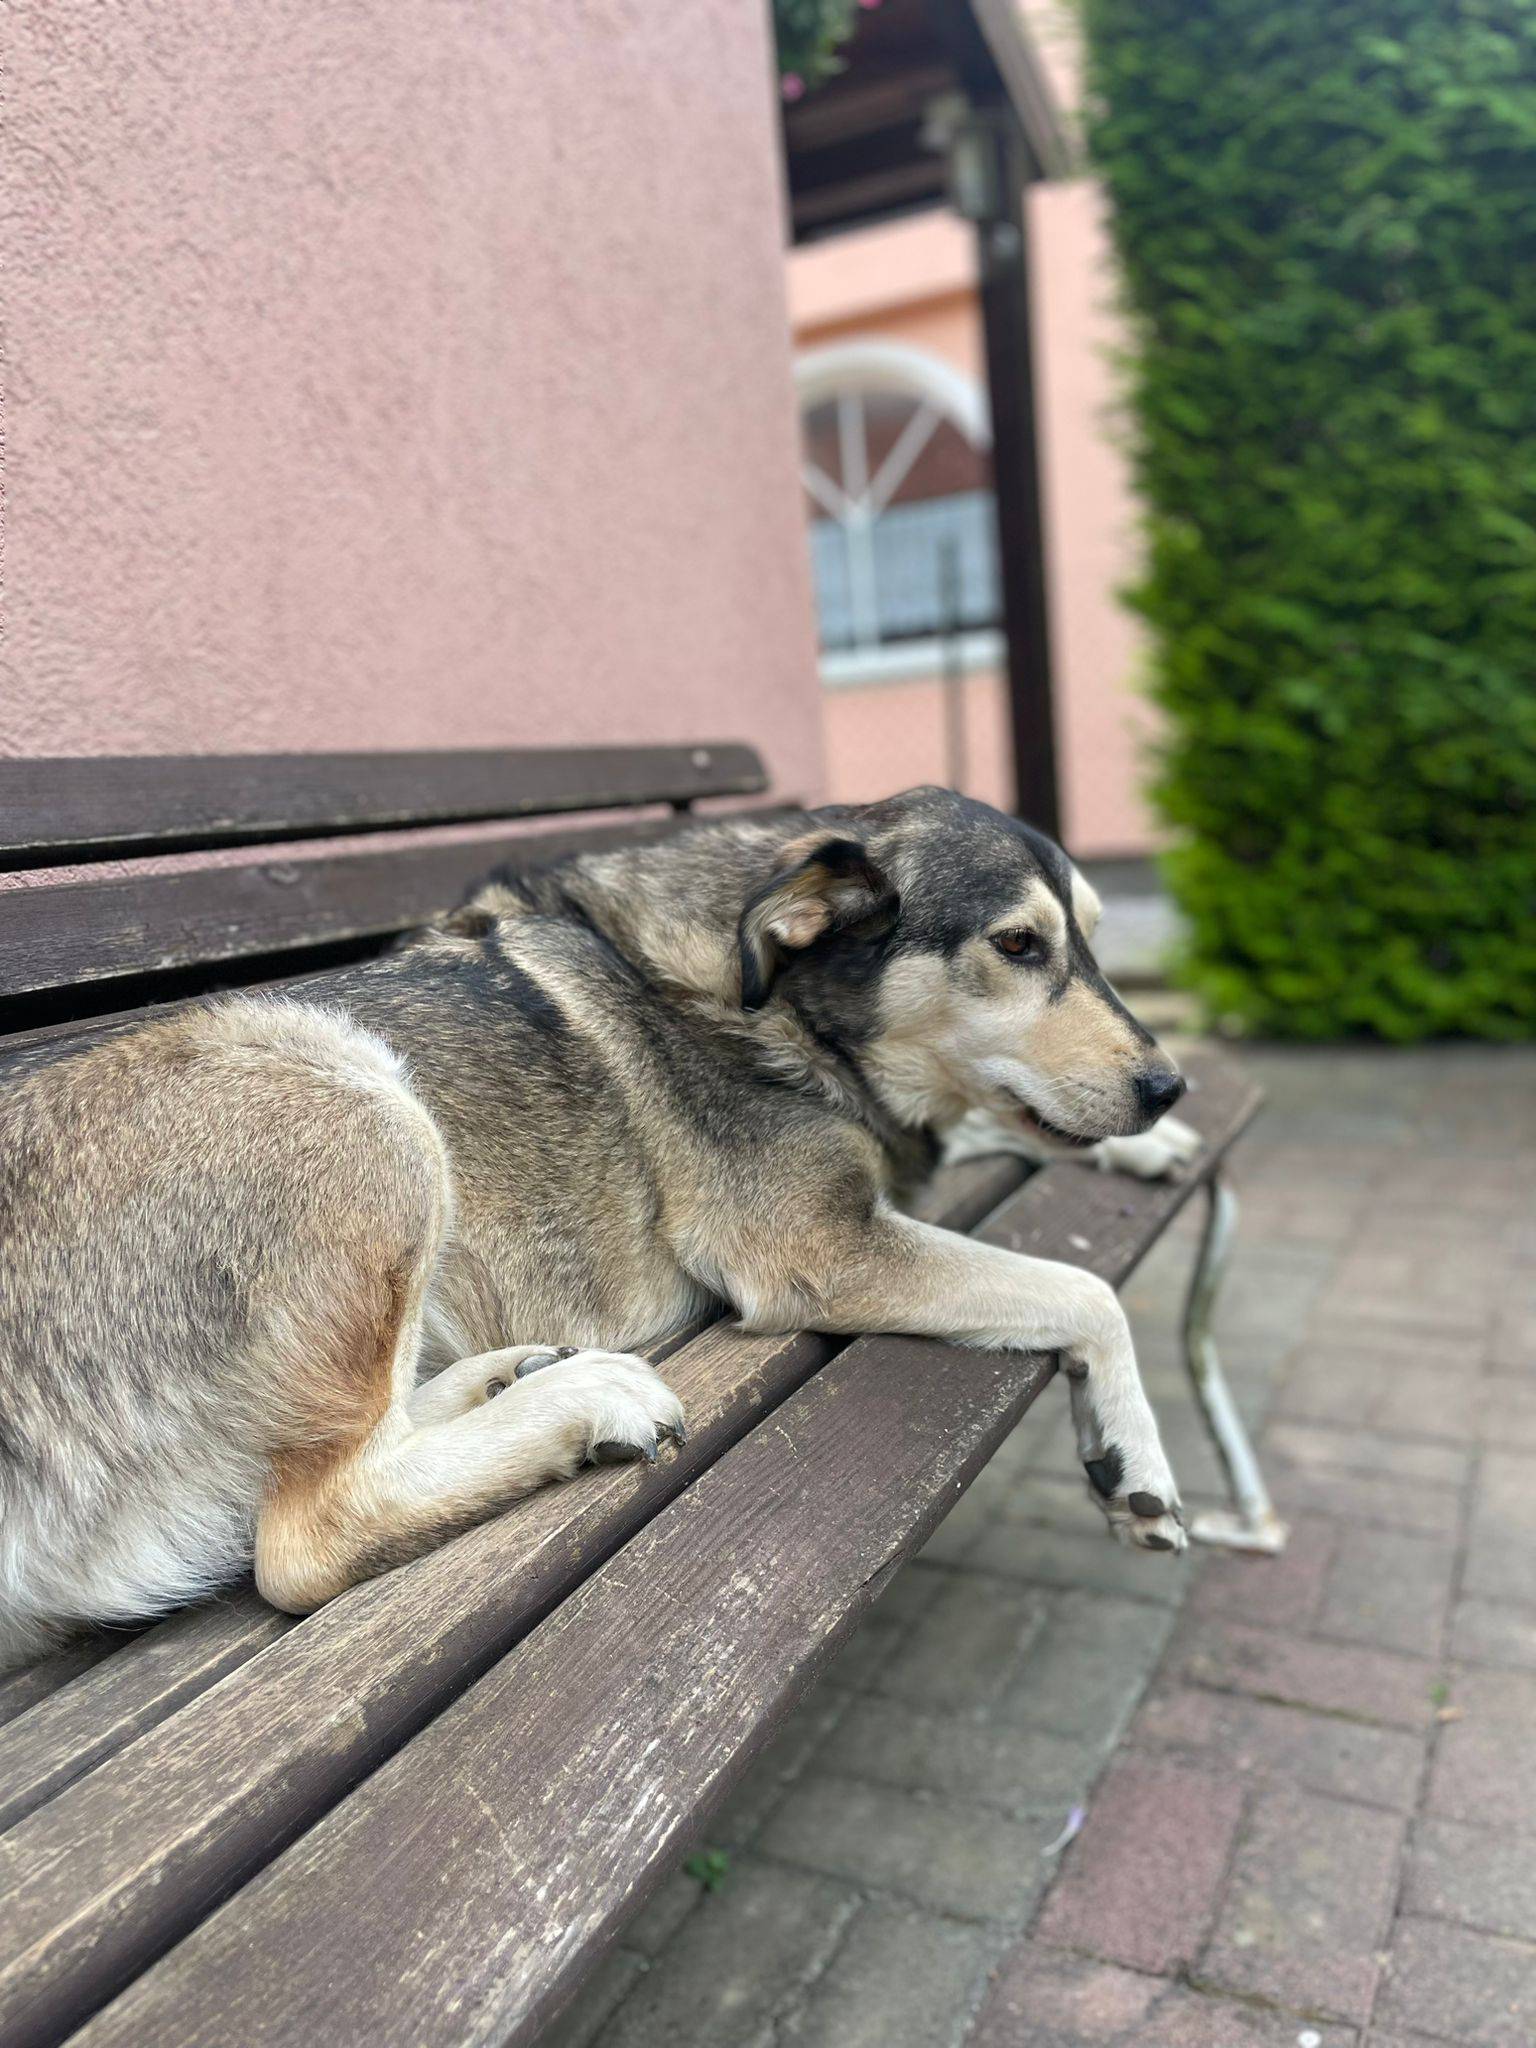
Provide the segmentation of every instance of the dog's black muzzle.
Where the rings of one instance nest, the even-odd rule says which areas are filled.
[[[1176,1069],[1169,1065],[1145,1069],[1136,1077],[1135,1088],[1138,1102],[1148,1125],[1154,1123],[1169,1111],[1186,1093],[1186,1082]]]

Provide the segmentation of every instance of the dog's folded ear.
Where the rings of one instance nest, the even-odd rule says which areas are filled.
[[[752,1011],[766,1002],[777,976],[790,957],[827,938],[858,932],[869,935],[894,921],[898,898],[890,883],[857,840],[832,832],[818,832],[797,839],[781,849],[773,876],[747,901],[738,925],[742,1007]]]

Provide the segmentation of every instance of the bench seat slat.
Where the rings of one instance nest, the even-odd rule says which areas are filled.
[[[52,2042],[143,1968],[443,1707],[761,1418],[827,1360],[837,1341],[809,1335],[749,1338],[722,1324],[684,1347],[667,1366],[695,1432],[687,1449],[651,1469],[607,1468],[545,1493],[412,1566],[354,1591],[290,1632],[0,1837],[0,2036],[16,2044]],[[980,1232],[1001,1243],[1024,1231],[1036,1250],[1050,1250],[1120,1281],[1196,1184],[1145,1186],[1068,1164],[1034,1176]],[[1225,1062],[1204,1061],[1190,1116],[1219,1152],[1251,1114],[1257,1095]],[[1019,1174],[1011,1162],[984,1161],[948,1176],[958,1218]],[[1087,1238],[1087,1252],[1068,1244],[1066,1234]],[[1056,1235],[1051,1217],[1073,1219]]]
[[[627,1912],[694,1840],[697,1828],[870,1604],[894,1567],[924,1540],[1052,1374],[1051,1360],[1019,1354],[956,1353],[937,1342],[864,1338],[832,1362],[584,1585],[544,1626],[254,1884],[82,2031],[79,2048],[247,2048],[319,2038],[334,2048],[449,2048],[532,2041]]]
[[[280,1638],[295,1623],[246,1592],[183,1611],[127,1639],[121,1648],[35,1704],[7,1729],[0,1743],[0,1833],[5,1830],[240,1664]]]
[[[152,2036],[169,2048],[283,2041],[305,2018],[339,2048],[371,2041],[532,2043],[613,1933],[668,1868],[895,1566],[923,1540],[1037,1393],[1053,1361],[979,1355],[909,1338],[855,1340],[579,1589],[527,1640],[269,1870],[84,2030],[81,2048],[116,2048]],[[1181,1185],[1136,1183],[1068,1163],[1032,1177],[976,1233],[986,1241],[1070,1258],[1120,1285],[1256,1108],[1257,1093],[1232,1066],[1211,1060],[1199,1068],[1190,1118],[1212,1141],[1201,1170]]]
[[[347,1593],[0,1835],[0,2038],[10,2047],[55,2040],[282,1846],[503,1653],[618,1546],[831,1356],[836,1340],[809,1333],[748,1338],[733,1324],[717,1324],[673,1354],[665,1368],[689,1415],[690,1443],[655,1467],[604,1467],[543,1493],[413,1565]],[[983,1160],[946,1175],[958,1222],[1021,1179],[1017,1162]],[[250,1590],[227,1603],[254,1623],[269,1613]]]
[[[285,755],[0,759],[0,867],[21,868],[112,857],[337,835],[396,828],[760,793],[768,784],[756,751],[738,742],[697,745]]]
[[[76,1638],[65,1647],[28,1665],[0,1675],[0,1728],[14,1722],[40,1702],[121,1649],[129,1638],[102,1632]]]

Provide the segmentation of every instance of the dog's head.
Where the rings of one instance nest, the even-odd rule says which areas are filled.
[[[1085,1142],[1144,1131],[1184,1092],[1177,1069],[1106,983],[1088,947],[1100,906],[1092,890],[1052,840],[983,804],[943,790],[923,789],[866,807],[813,814],[809,828],[780,848],[774,871],[747,903],[738,931],[743,1005],[752,1010],[781,992],[809,1025],[853,1057],[879,1095],[903,1122],[943,1124],[976,1107],[1034,1123],[1051,1135]]]

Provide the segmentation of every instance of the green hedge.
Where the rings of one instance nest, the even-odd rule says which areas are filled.
[[[779,73],[785,81],[793,81],[796,91],[812,90],[843,68],[839,52],[854,32],[858,0],[773,0],[772,11]]]
[[[1168,716],[1157,795],[1180,840],[1168,873],[1193,929],[1188,977],[1218,1015],[1246,1028],[1305,1038],[1367,1032],[1403,1040],[1441,1033],[1526,1037],[1536,1028],[1536,0],[1083,0],[1089,40],[1090,144],[1109,191],[1134,334],[1128,404],[1149,542],[1146,575],[1131,600],[1152,627],[1155,694]]]

